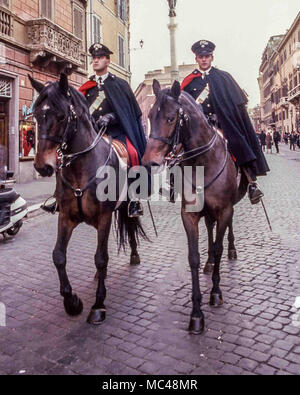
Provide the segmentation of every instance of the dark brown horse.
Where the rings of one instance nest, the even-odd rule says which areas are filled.
[[[102,139],[93,128],[86,100],[83,95],[70,86],[65,75],[61,74],[60,81],[43,85],[29,76],[33,87],[40,93],[34,105],[34,114],[38,123],[38,146],[34,164],[35,168],[43,177],[52,175],[57,169],[57,151],[62,157],[63,166],[57,173],[57,179],[55,195],[59,206],[58,229],[57,241],[53,253],[53,260],[57,270],[60,282],[60,292],[64,299],[64,305],[66,312],[70,315],[77,315],[81,313],[83,308],[82,302],[72,290],[66,271],[66,257],[67,247],[73,231],[79,223],[84,222],[96,228],[98,235],[98,244],[95,256],[95,263],[98,273],[98,286],[96,294],[96,300],[86,321],[93,324],[100,324],[105,318],[105,308],[104,303],[106,295],[105,280],[108,262],[108,240],[110,232],[112,217],[117,201],[100,201],[97,197],[97,185],[106,178],[98,169],[105,165],[114,168],[118,177],[119,162],[116,154],[111,148],[111,144]],[[119,238],[119,246],[124,246],[128,237],[131,250],[130,264],[138,264],[140,260],[137,250],[137,238],[138,234],[145,236],[138,218],[129,218],[127,214],[127,202],[123,202],[118,210],[117,227]]]
[[[197,212],[188,212],[187,205],[191,203],[186,198],[184,193],[185,185],[188,181],[183,182],[181,215],[188,239],[188,254],[192,277],[192,301],[193,305],[189,329],[191,333],[200,334],[204,328],[204,317],[201,308],[201,295],[199,283],[199,270],[200,260],[198,246],[198,225],[200,218],[204,216],[208,232],[209,249],[209,259],[204,270],[208,273],[212,263],[213,267],[212,281],[213,285],[210,296],[210,305],[219,306],[223,304],[222,292],[219,285],[220,281],[219,267],[223,251],[223,239],[226,230],[229,226],[229,258],[235,258],[236,254],[232,227],[233,207],[245,195],[247,188],[247,180],[243,174],[239,186],[237,182],[237,170],[232,157],[228,153],[226,141],[208,122],[201,109],[190,95],[180,90],[180,85],[176,80],[171,89],[161,89],[158,81],[154,80],[153,89],[156,96],[156,101],[149,114],[151,130],[145,153],[142,159],[142,164],[148,168],[162,166],[170,153],[176,157],[176,146],[182,143],[184,154],[178,158],[182,170],[187,166],[192,166],[193,171],[191,184],[194,193],[199,190],[195,174],[197,166],[204,166],[204,208]],[[213,242],[213,227],[215,222],[217,223],[216,236],[215,242]]]

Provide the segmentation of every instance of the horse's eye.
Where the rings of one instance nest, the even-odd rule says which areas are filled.
[[[168,118],[167,121],[168,124],[172,124],[174,122],[174,118]]]

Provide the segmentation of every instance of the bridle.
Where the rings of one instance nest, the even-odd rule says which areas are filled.
[[[62,135],[58,137],[54,136],[50,136],[46,134],[42,134],[38,136],[38,140],[47,140],[59,145],[57,149],[59,165],[58,163],[58,170],[61,170],[62,168],[70,166],[71,163],[80,156],[92,150],[99,142],[102,138],[106,130],[106,127],[102,127],[94,140],[90,146],[83,150],[75,153],[69,154],[66,153],[69,147],[69,144],[71,140],[77,132],[77,128],[78,118],[76,113],[74,107],[70,91],[68,91],[67,95],[70,100],[69,109],[68,113],[64,118],[64,119],[58,122],[57,126],[67,121],[64,131]]]
[[[204,145],[187,151],[179,150],[178,149],[179,144],[182,144],[183,140],[181,137],[181,131],[183,126],[189,122],[189,117],[184,111],[181,106],[177,111],[177,118],[175,126],[173,131],[170,136],[167,138],[159,136],[153,136],[153,134],[149,134],[149,139],[157,140],[162,142],[170,146],[171,148],[167,158],[165,158],[165,164],[167,168],[170,168],[179,165],[183,162],[199,156],[203,155],[212,149],[216,142],[218,137],[221,138],[218,133],[216,128],[213,127],[215,132],[212,138],[208,143]],[[228,141],[224,138],[225,149],[226,153],[224,161],[220,170],[214,178],[208,183],[204,185],[204,188],[207,188],[212,185],[215,180],[221,175],[225,168],[227,162],[228,156]]]
[[[58,125],[67,121],[67,123],[62,136],[58,137],[42,134],[38,136],[38,140],[46,140],[51,141],[59,145],[57,149],[59,163],[57,169],[64,184],[73,191],[74,195],[77,199],[79,213],[82,218],[84,217],[82,206],[82,197],[84,192],[92,186],[96,179],[101,177],[98,170],[97,174],[82,188],[75,188],[68,182],[63,174],[62,170],[67,167],[76,159],[80,156],[89,152],[97,146],[106,131],[107,127],[103,126],[98,133],[92,144],[85,149],[76,153],[68,154],[66,152],[69,146],[71,140],[77,132],[78,117],[75,111],[70,91],[67,94],[70,99],[69,110],[68,115],[63,120],[59,121]],[[102,171],[106,167],[111,157],[112,149],[112,139],[110,136],[109,141],[110,150],[104,165],[102,167]]]

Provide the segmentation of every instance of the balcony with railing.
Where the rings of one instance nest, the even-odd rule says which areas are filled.
[[[9,10],[5,8],[0,6],[0,34],[1,38],[3,37],[4,39],[7,38],[9,39],[13,37],[13,18],[12,14]]]
[[[55,62],[59,70],[69,74],[79,68],[85,69],[85,55],[82,44],[82,40],[73,35],[46,18],[41,18],[27,21],[26,24],[28,43],[27,44],[30,50],[30,60],[32,64],[38,64],[43,67],[48,66],[51,62]]]
[[[289,91],[288,100],[293,104],[299,104],[300,102],[300,82],[298,85]]]

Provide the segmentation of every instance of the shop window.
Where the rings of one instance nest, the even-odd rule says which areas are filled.
[[[36,123],[31,121],[20,121],[19,126],[19,135],[20,139],[19,148],[19,155],[20,159],[32,159],[35,157],[36,151]]]

